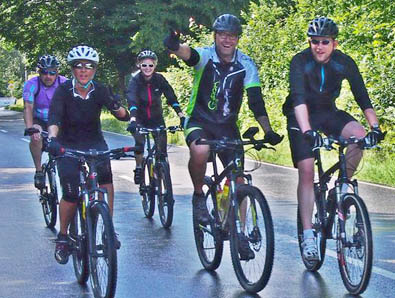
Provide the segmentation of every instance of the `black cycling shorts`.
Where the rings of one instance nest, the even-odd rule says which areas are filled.
[[[224,137],[231,139],[241,139],[239,130],[236,124],[216,124],[214,125],[191,119],[189,119],[185,125],[184,132],[187,145],[190,146],[192,142],[200,138],[210,140],[215,140],[220,139]],[[234,157],[234,150],[227,150],[219,153],[218,155],[223,165],[226,166]],[[242,162],[244,163],[244,153]]]
[[[65,157],[57,159],[57,166],[59,174],[60,183],[63,191],[63,199],[69,202],[74,203],[78,201],[80,179],[79,170],[79,163],[77,159],[69,157]],[[99,185],[106,184],[110,184],[113,182],[112,177],[111,165],[109,157],[102,157],[97,165],[98,181]],[[96,150],[107,150],[107,146],[99,145],[101,146],[96,146]]]
[[[329,111],[310,114],[310,123],[313,130],[319,130],[325,134],[328,135],[340,136],[343,129],[349,122],[356,121],[351,115],[344,111],[338,110]],[[301,132],[298,124],[294,115],[292,115],[287,118],[287,125],[288,135],[293,163],[296,169],[298,162],[305,159],[314,157],[310,143],[305,138]]]

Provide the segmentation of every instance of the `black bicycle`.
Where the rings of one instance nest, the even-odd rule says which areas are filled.
[[[75,273],[77,280],[80,284],[85,284],[90,274],[90,278],[93,291],[94,297],[107,298],[114,297],[117,283],[117,250],[115,246],[115,234],[112,220],[107,200],[108,198],[107,189],[99,188],[97,178],[97,164],[105,157],[112,159],[117,159],[126,156],[126,152],[134,151],[135,147],[123,147],[115,149],[103,151],[92,150],[84,151],[69,149],[64,149],[64,157],[71,157],[79,160],[80,182],[80,186],[79,199],[77,211],[69,227],[69,237],[72,250],[73,264]]]
[[[250,174],[245,174],[242,162],[244,154],[243,146],[250,145],[257,150],[264,148],[271,148],[264,145],[265,140],[255,140],[254,136],[258,131],[258,127],[251,127],[243,134],[243,138],[248,140],[231,140],[227,139],[213,140],[198,140],[197,144],[210,146],[210,160],[213,164],[213,175],[204,177],[204,192],[210,221],[208,225],[201,224],[194,216],[193,222],[195,242],[200,260],[205,269],[214,270],[218,268],[222,259],[223,251],[223,240],[230,240],[230,248],[233,267],[237,277],[242,287],[249,292],[256,293],[265,287],[271,275],[274,255],[274,236],[272,218],[268,203],[260,190],[252,185],[252,178]],[[234,157],[219,175],[218,173],[216,155],[225,150],[234,150]],[[248,249],[253,252],[253,256],[243,258],[240,249],[240,244],[243,240],[248,242]],[[221,183],[225,178],[229,178],[229,195],[223,194],[221,190]],[[235,181],[241,176],[246,184],[239,184]],[[223,188],[227,187],[228,183],[226,181]]]
[[[318,271],[324,262],[326,247],[326,240],[332,239],[336,241],[337,258],[340,272],[344,285],[351,294],[357,295],[362,293],[366,290],[371,276],[373,256],[373,248],[372,231],[367,207],[358,193],[358,184],[356,179],[352,180],[347,178],[346,167],[346,159],[344,151],[348,145],[356,144],[362,149],[369,149],[374,147],[367,144],[366,139],[349,138],[349,139],[329,137],[324,139],[323,149],[334,150],[333,145],[337,145],[339,161],[326,171],[323,170],[319,147],[314,151],[315,161],[318,171],[318,180],[314,182],[315,203],[312,220],[313,228],[316,238],[319,256],[318,260],[308,260],[303,257],[303,249],[301,245],[303,241],[303,228],[298,208],[297,224],[299,247],[305,267],[310,271]],[[334,188],[328,191],[328,184],[335,172],[339,172]],[[344,194],[340,193],[343,184],[347,184],[352,191]]]
[[[152,128],[138,127],[137,129],[140,134],[144,136],[147,149],[147,154],[144,156],[142,166],[143,174],[139,189],[140,194],[142,197],[142,205],[144,213],[147,218],[152,218],[155,208],[155,200],[157,200],[159,215],[162,226],[168,229],[171,225],[173,220],[174,201],[168,157],[158,150],[158,141],[160,134],[167,131],[173,133],[182,129],[178,126],[171,126],[167,127],[161,126],[156,128]],[[150,136],[152,136],[154,141],[152,146]]]
[[[49,152],[47,161],[42,164],[42,171],[45,177],[45,183],[43,187],[39,189],[39,200],[41,204],[44,218],[47,228],[52,228],[56,225],[57,219],[57,208],[61,194],[59,179],[57,174],[56,159]],[[29,128],[25,130],[24,136],[30,136],[36,133],[40,133],[43,140],[43,147],[42,151],[46,151],[46,147],[48,136],[48,132],[44,131],[40,131],[35,128]]]

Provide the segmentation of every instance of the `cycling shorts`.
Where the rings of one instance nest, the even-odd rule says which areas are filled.
[[[345,111],[337,110],[329,111],[309,114],[312,130],[318,130],[322,132],[326,135],[340,136],[343,129],[349,122],[355,121],[357,120]],[[287,125],[288,135],[293,163],[295,168],[297,167],[297,163],[302,160],[314,157],[311,146],[308,140],[306,140],[300,129],[296,119],[294,115],[290,115],[287,119]]]
[[[200,138],[210,140],[217,140],[226,137],[230,139],[241,139],[239,130],[236,124],[218,124],[204,123],[200,121],[189,119],[185,125],[184,132],[187,145],[190,146],[192,142],[193,142]],[[218,155],[223,165],[226,166],[234,157],[234,150],[227,150],[219,153]],[[242,162],[244,166],[244,153],[243,155]]]
[[[78,202],[80,180],[80,176],[79,171],[80,167],[78,159],[73,158],[69,157],[64,157],[57,160],[57,166],[59,174],[60,183],[62,187],[63,193],[63,198],[65,201],[73,203]],[[98,181],[99,185],[106,184],[110,184],[113,182],[112,177],[111,165],[109,157],[101,157],[97,165]],[[99,150],[107,150],[107,147],[97,146],[96,149]]]
[[[154,136],[155,142],[160,153],[161,151],[166,157],[167,155],[167,135],[166,131],[162,131],[159,136],[158,138]],[[132,134],[135,140],[135,146],[140,146],[141,148],[145,148],[145,136],[140,134],[138,131]],[[144,152],[136,150],[135,153],[137,154],[141,154]]]

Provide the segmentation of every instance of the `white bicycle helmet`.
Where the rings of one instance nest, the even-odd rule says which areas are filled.
[[[143,51],[139,53],[137,57],[137,61],[139,62],[145,59],[151,59],[157,62],[158,61],[158,57],[157,56],[153,51],[149,50],[143,50]]]
[[[85,45],[81,45],[75,47],[69,51],[67,58],[67,63],[72,65],[74,61],[79,60],[86,60],[91,61],[98,65],[99,61],[99,56],[97,52],[97,51],[90,47]]]

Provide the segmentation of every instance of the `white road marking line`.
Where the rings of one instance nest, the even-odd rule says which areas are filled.
[[[1,129],[0,131],[4,133],[7,133],[9,131]]]
[[[373,266],[372,269],[373,272],[380,275],[390,279],[395,280],[395,273],[385,269],[380,268],[376,266]],[[298,242],[296,238],[285,234],[277,234],[279,235],[279,239],[285,239],[290,242],[298,244]],[[337,259],[337,255],[336,251],[326,248],[326,254],[324,255]]]
[[[29,143],[30,141],[30,140],[23,138],[20,139],[23,141]]]

